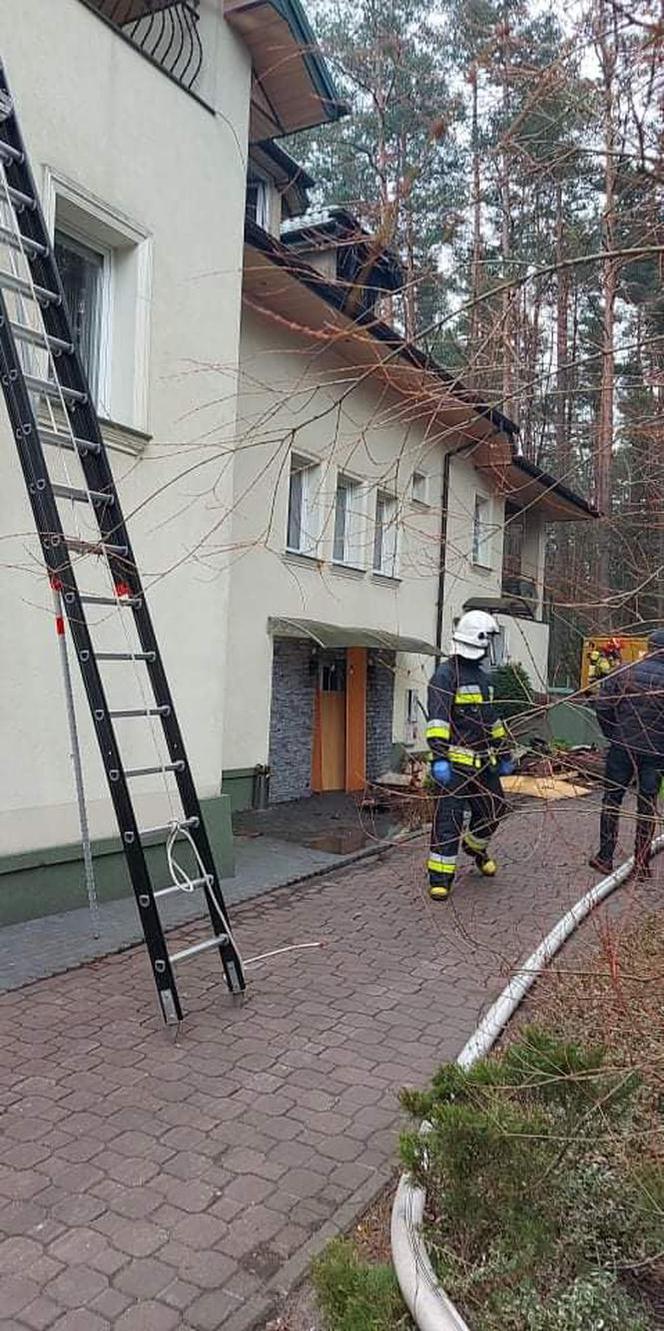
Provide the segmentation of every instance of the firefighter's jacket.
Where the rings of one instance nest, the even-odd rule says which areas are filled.
[[[438,667],[429,684],[427,740],[433,760],[442,759],[449,761],[456,770],[465,771],[497,765],[498,761],[509,757],[509,744],[505,725],[494,709],[489,678],[479,663],[457,656],[453,656]]]
[[[589,661],[588,676],[589,682],[594,682],[607,676],[615,666],[620,664],[620,661],[613,661],[597,648],[589,653]]]

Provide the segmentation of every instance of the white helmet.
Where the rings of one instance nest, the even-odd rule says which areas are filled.
[[[483,611],[473,610],[462,615],[453,628],[452,636],[453,650],[455,654],[470,660],[479,660],[491,650],[494,637],[500,633],[499,625],[491,615]]]

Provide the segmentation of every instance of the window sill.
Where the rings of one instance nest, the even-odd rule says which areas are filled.
[[[381,585],[392,587],[397,587],[401,584],[402,580],[398,575],[385,573],[379,570],[372,570],[372,580]]]
[[[103,438],[107,448],[111,450],[137,456],[143,453],[153,437],[149,434],[100,416],[99,422]]]
[[[152,435],[100,416],[98,418],[103,439],[107,449],[135,456],[140,456],[152,439]],[[62,412],[56,407],[53,412],[56,428],[66,433],[68,426]],[[49,418],[39,416],[38,424],[46,428],[50,428],[52,423]]]
[[[411,504],[414,509],[421,512],[430,512],[433,506],[430,501],[420,500],[411,497]]]
[[[366,573],[366,569],[356,566],[338,561],[332,561],[330,568],[333,573],[353,579],[358,580],[365,577]]]
[[[471,564],[473,571],[483,574],[491,574],[493,571],[492,566],[472,559]]]
[[[316,553],[309,553],[286,548],[282,553],[282,560],[287,563],[290,563],[304,567],[319,567],[322,561]]]

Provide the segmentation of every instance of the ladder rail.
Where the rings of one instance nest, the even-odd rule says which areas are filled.
[[[63,390],[64,411],[74,437],[90,441],[94,448],[76,451],[89,492],[113,494],[115,502],[92,506],[113,583],[127,594],[155,700],[160,709],[159,718],[191,841],[207,872],[205,896],[214,936],[227,939],[218,947],[230,992],[243,992],[245,983],[241,962],[232,940],[218,874],[157,641],[98,420],[78,350],[57,356],[57,380]],[[11,330],[7,326],[7,309],[0,286],[2,361],[4,374],[15,377],[6,396],[16,440],[47,567],[62,582],[64,606],[77,653],[107,775],[123,768],[108,708],[96,659],[41,445],[38,426]],[[20,232],[30,244],[24,255],[35,287],[58,296],[39,307],[44,332],[54,345],[74,344],[65,295],[15,109],[1,125],[0,143],[8,184],[17,192],[36,201],[35,208],[21,210]],[[141,916],[152,924],[155,913],[159,934],[163,938],[127,782],[108,779]],[[0,90],[10,96],[4,69],[0,61]],[[159,994],[167,987],[163,977],[173,978],[167,958]],[[153,902],[148,918],[145,914],[146,887]],[[179,1004],[173,980],[172,988],[179,1016]]]

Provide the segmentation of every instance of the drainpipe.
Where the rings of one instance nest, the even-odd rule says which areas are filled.
[[[436,666],[440,663],[442,652],[442,636],[444,605],[449,509],[450,476],[452,459],[477,446],[480,441],[472,440],[446,452],[444,460],[443,480],[441,498],[441,531],[439,553],[439,565],[436,616],[436,634],[435,638],[436,654]]]

